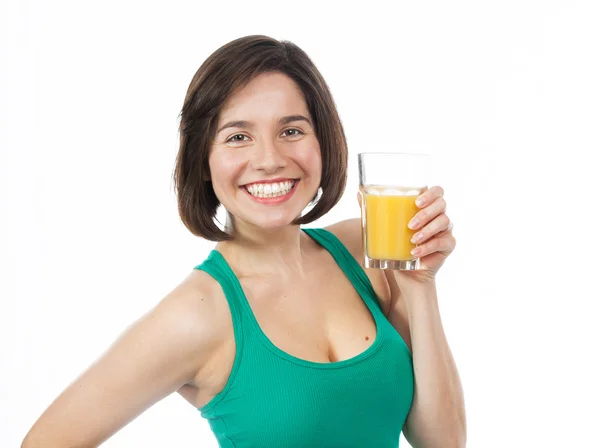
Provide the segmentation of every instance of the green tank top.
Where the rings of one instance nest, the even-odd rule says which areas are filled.
[[[232,370],[224,389],[199,410],[202,417],[206,418],[221,448],[275,447],[280,448],[334,448],[368,447],[387,448],[398,447],[400,434],[412,403],[414,386],[412,358],[404,341],[382,313],[371,282],[361,267],[337,237],[325,229],[301,229],[330,253],[361,296],[374,318],[377,332],[374,342],[363,352],[350,359],[328,363],[318,363],[294,357],[275,346],[261,330],[236,276],[222,255],[213,249],[206,260],[194,268],[205,271],[219,282],[227,299],[232,317],[236,351]]]

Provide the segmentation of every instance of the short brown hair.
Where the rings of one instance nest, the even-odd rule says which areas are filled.
[[[178,210],[183,223],[194,235],[213,241],[231,240],[232,236],[218,228],[214,220],[219,203],[209,178],[208,156],[215,134],[218,116],[222,106],[233,92],[244,86],[259,74],[277,72],[287,75],[298,85],[304,96],[321,150],[322,172],[320,186],[322,193],[315,206],[305,215],[294,220],[292,224],[298,225],[312,222],[327,213],[341,198],[346,185],[347,171],[347,144],[343,127],[330,91],[322,76],[305,52],[290,41],[281,41],[262,35],[251,35],[234,40],[219,48],[206,59],[195,74],[188,88],[180,116],[180,143],[173,177],[178,203]]]

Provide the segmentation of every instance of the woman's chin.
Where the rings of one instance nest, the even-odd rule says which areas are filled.
[[[277,231],[290,226],[294,219],[290,219],[289,217],[279,219],[266,219],[264,220],[251,222],[254,226],[263,230],[273,232]]]
[[[293,222],[301,217],[304,210],[291,210],[292,206],[287,209],[283,208],[279,210],[272,209],[253,213],[248,210],[246,210],[235,217],[230,215],[234,222],[236,221],[242,225],[242,227],[247,228],[261,229],[268,232],[273,232],[292,226],[296,226]]]

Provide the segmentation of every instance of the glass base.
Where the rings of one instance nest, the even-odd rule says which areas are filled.
[[[365,255],[365,266],[368,268],[382,269],[393,270],[420,270],[420,259],[418,258],[411,260],[386,260],[372,259]]]

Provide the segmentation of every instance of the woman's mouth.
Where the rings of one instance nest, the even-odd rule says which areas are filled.
[[[285,201],[291,197],[295,191],[299,180],[297,179],[291,179],[293,180],[278,182],[260,184],[262,183],[257,183],[240,187],[244,191],[248,194],[248,196],[256,202],[267,204],[278,204]]]

